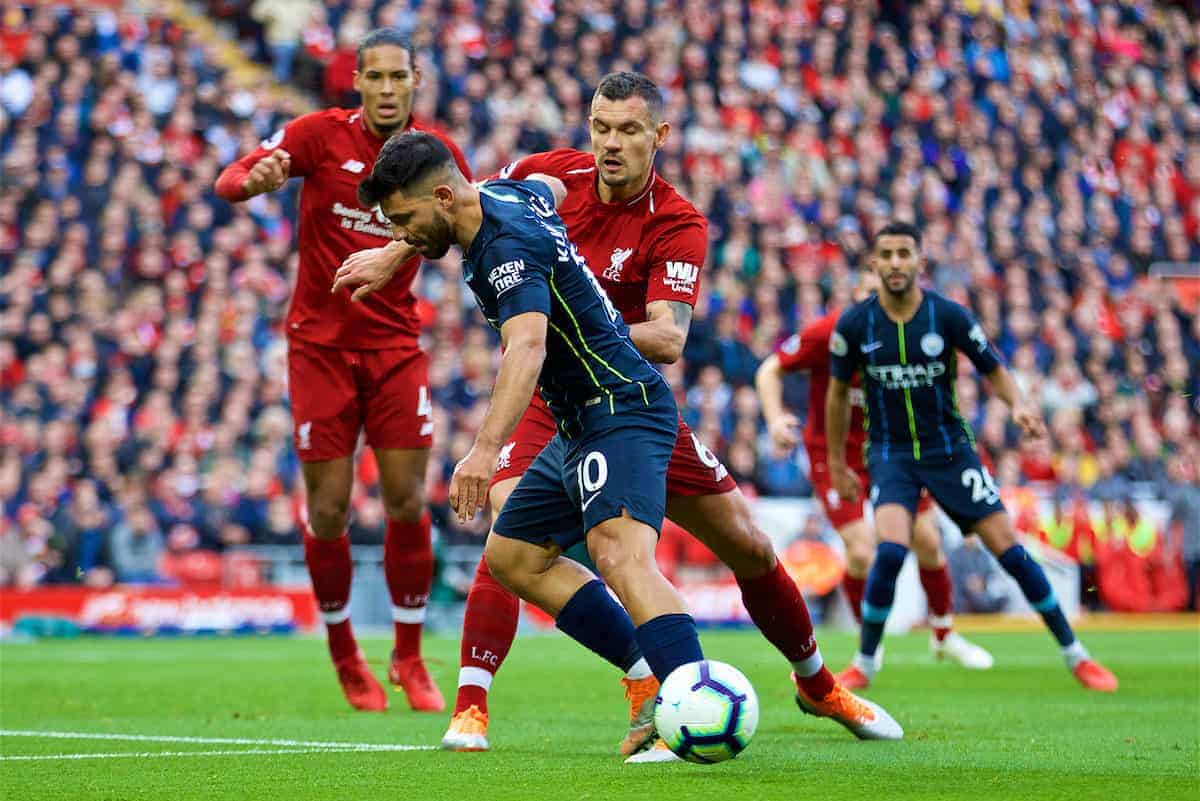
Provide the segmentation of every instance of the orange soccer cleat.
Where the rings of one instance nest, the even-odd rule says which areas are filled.
[[[411,708],[415,711],[442,712],[446,706],[441,692],[430,676],[421,657],[415,656],[398,658],[393,651],[388,674],[390,682],[406,694]]]
[[[371,672],[361,651],[357,651],[351,656],[334,662],[338,679],[347,700],[355,708],[362,711],[382,712],[387,710],[388,702],[384,689]]]
[[[1092,659],[1083,659],[1076,664],[1072,671],[1074,676],[1085,688],[1101,692],[1115,692],[1118,688],[1118,679],[1113,673]]]
[[[651,675],[640,679],[623,678],[621,681],[625,688],[625,696],[630,704],[630,726],[629,731],[619,746],[620,755],[628,756],[640,750],[654,735],[654,714],[659,685],[659,681]]]
[[[860,739],[868,740],[900,740],[903,736],[903,729],[882,707],[870,701],[858,697],[841,684],[836,684],[826,696],[820,699],[811,698],[805,694],[793,674],[792,679],[796,689],[795,700],[800,709],[805,713],[821,717],[827,717],[844,726]]]
[[[450,725],[441,742],[441,749],[460,752],[481,752],[490,749],[487,738],[488,714],[480,710],[478,706],[473,705],[453,716]]]

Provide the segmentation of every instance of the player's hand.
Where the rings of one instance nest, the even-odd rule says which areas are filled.
[[[840,498],[844,501],[851,503],[857,502],[862,492],[862,484],[858,475],[845,464],[838,466],[830,465],[832,483]]]
[[[473,519],[486,503],[488,486],[495,471],[499,449],[476,440],[468,454],[456,465],[449,485],[448,500],[460,523],[464,524]]]
[[[778,448],[789,451],[795,448],[799,442],[800,421],[795,415],[788,413],[782,413],[768,422],[768,432],[772,441]]]
[[[355,303],[386,286],[394,275],[397,268],[409,256],[399,254],[394,244],[382,247],[364,250],[353,253],[342,262],[335,275],[331,293],[336,293],[340,290],[355,287],[350,300]]]
[[[1026,436],[1032,439],[1038,439],[1044,436],[1046,432],[1045,425],[1039,409],[1034,404],[1027,401],[1024,401],[1014,406],[1012,413],[1013,422],[1019,427]]]
[[[243,190],[249,198],[263,193],[275,191],[285,184],[289,177],[290,167],[290,154],[282,149],[276,149],[258,161],[250,170],[242,185]]]

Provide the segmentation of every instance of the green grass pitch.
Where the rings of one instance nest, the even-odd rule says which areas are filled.
[[[388,714],[353,713],[342,700],[320,639],[73,640],[0,645],[0,799],[100,801],[162,800],[297,801],[456,799],[487,801],[546,799],[720,799],[724,801],[874,799],[1108,799],[1162,801],[1200,799],[1200,633],[1195,630],[1088,632],[1084,642],[1120,676],[1121,690],[1113,697],[1085,692],[1068,674],[1045,632],[973,634],[998,659],[994,670],[979,673],[932,662],[924,633],[887,639],[887,666],[868,695],[888,708],[907,730],[902,743],[860,743],[835,724],[799,715],[791,699],[785,664],[763,640],[751,632],[704,632],[706,654],[739,666],[757,687],[763,714],[757,735],[743,756],[725,765],[623,765],[614,752],[628,715],[615,671],[561,636],[519,639],[493,690],[490,753],[456,754],[430,750],[335,750],[323,743],[429,746],[438,743],[449,716],[411,713],[398,693]],[[457,640],[429,637],[424,650],[449,701],[457,673]],[[853,650],[850,635],[823,631],[820,636],[826,659],[840,668]],[[179,740],[51,738],[45,732],[138,735]],[[388,642],[367,639],[364,648],[382,679]]]

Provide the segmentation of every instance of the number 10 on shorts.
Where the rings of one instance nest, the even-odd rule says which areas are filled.
[[[591,503],[600,493],[608,478],[608,470],[606,457],[601,451],[591,451],[577,464],[577,476],[579,484],[581,511],[585,511]]]

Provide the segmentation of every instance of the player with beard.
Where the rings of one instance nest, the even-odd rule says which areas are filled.
[[[590,119],[592,154],[569,149],[531,155],[503,168],[500,179],[523,179],[539,173],[561,180],[568,191],[557,209],[574,244],[628,326],[631,341],[651,362],[672,363],[682,356],[707,250],[707,225],[703,216],[654,171],[654,158],[670,132],[658,86],[640,73],[614,73],[601,80],[592,100]],[[901,729],[885,712],[845,690],[824,666],[803,596],[774,553],[770,540],[755,522],[749,504],[716,456],[681,421],[667,474],[667,517],[693,534],[734,571],[749,616],[791,665],[797,703],[807,712],[832,718],[863,738],[899,738]],[[519,610],[516,597],[493,578],[483,560],[468,597],[462,645],[458,697],[443,748],[460,751],[487,751],[488,691],[515,638]],[[555,433],[555,419],[536,394],[516,429],[502,447],[488,493],[494,518],[499,516],[518,482]],[[652,711],[659,684],[644,662],[633,662],[623,680],[630,705],[630,731],[619,748],[635,762],[669,760],[675,755],[653,742]],[[362,253],[342,267],[335,288],[357,284],[378,285],[387,262]]]
[[[865,516],[864,499],[843,503],[831,483],[826,444],[824,406],[830,372],[829,342],[840,312],[836,309],[806,325],[803,330],[784,341],[759,367],[755,381],[770,436],[779,447],[790,450],[797,446],[799,421],[784,408],[782,374],[805,370],[809,372],[808,409],[802,439],[809,459],[813,493],[845,545],[846,569],[842,585],[856,622],[861,623],[861,600],[875,548],[875,534]],[[952,629],[952,584],[937,525],[936,511],[926,492],[921,495],[914,524],[913,547],[918,563],[920,581],[927,597],[932,651],[938,659],[950,659],[970,669],[990,669],[994,660],[988,652]],[[846,451],[848,463],[864,483],[869,481],[863,459],[865,440],[862,391],[855,380],[850,392],[852,411]],[[863,300],[878,289],[878,277],[868,269],[862,270],[855,289],[855,300]],[[870,680],[853,665],[837,676],[850,689],[866,688]],[[882,649],[876,650],[876,671],[881,665]]]
[[[959,352],[964,353],[1011,411],[1013,423],[1028,437],[1045,436],[1039,408],[1024,397],[979,325],[966,308],[920,286],[918,279],[924,267],[919,230],[909,223],[891,222],[875,234],[868,258],[881,283],[880,291],[843,312],[829,341],[831,371],[825,413],[830,480],[844,502],[857,503],[863,489],[861,479],[847,462],[846,445],[850,411],[850,380],[860,375],[864,394],[868,437],[867,460],[878,545],[864,592],[860,648],[852,666],[870,681],[875,669],[875,657],[894,598],[896,580],[912,541],[914,520],[921,493],[925,489],[965,534],[976,533],[1018,585],[1030,605],[1040,613],[1075,678],[1088,689],[1115,692],[1118,679],[1090,656],[1069,625],[1042,567],[1021,546],[993,479],[980,460],[971,428],[959,412],[955,387]]]
[[[358,439],[363,431],[378,463],[382,498],[387,517],[384,565],[393,611],[395,638],[388,674],[392,683],[404,689],[413,710],[440,711],[445,705],[421,658],[420,639],[433,568],[429,517],[425,507],[424,481],[433,425],[427,385],[427,357],[418,346],[419,322],[411,285],[421,260],[407,244],[392,241],[390,224],[376,209],[360,206],[356,192],[389,135],[404,130],[431,131],[446,144],[464,174],[468,169],[460,150],[444,135],[412,118],[412,102],[422,76],[411,45],[399,31],[379,28],[360,42],[354,84],[364,101],[359,109],[331,109],[300,116],[222,172],[216,183],[217,194],[235,204],[282,187],[291,176],[303,178],[299,214],[299,271],[287,318],[289,390],[294,420],[294,440],[303,468],[308,514],[303,540],[306,561],[326,627],[330,654],[347,700],[358,710],[384,711],[388,696],[371,672],[357,644],[349,621],[352,563],[347,528]],[[350,254],[387,243],[381,251],[396,279],[364,299],[329,291],[336,269]]]

